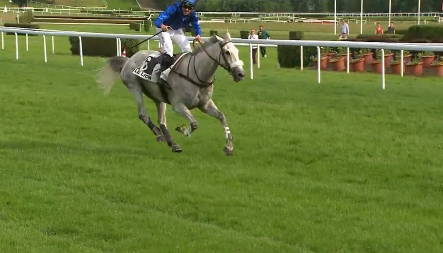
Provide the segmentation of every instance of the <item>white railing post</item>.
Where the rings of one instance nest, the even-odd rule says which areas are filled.
[[[82,39],[80,35],[79,38],[79,46],[80,52],[81,66],[83,66],[83,52],[82,43]]]
[[[303,46],[300,46],[300,55],[301,69],[302,70],[304,69],[304,65],[303,58],[304,60],[303,53]]]
[[[404,50],[401,50],[401,56],[399,57],[401,57],[400,61],[401,59],[401,75],[403,78],[404,74]]]
[[[47,36],[43,35],[44,45],[44,58],[46,64],[47,62],[47,48],[46,41],[46,37]]]
[[[256,52],[257,58],[257,68],[260,68],[260,57],[261,59],[260,54],[260,45],[257,45],[257,54]]]
[[[249,44],[250,58],[250,77],[252,81],[253,79],[253,58],[252,47],[252,43]]]
[[[150,40],[147,41],[148,50],[150,50]]]
[[[382,57],[382,88],[384,91],[385,87],[385,53],[384,49],[381,49]]]
[[[29,47],[28,34],[24,35],[26,36],[26,51],[29,51]]]
[[[122,47],[121,40],[122,39],[118,38],[119,50],[119,56],[122,56],[122,50],[123,48]]]
[[[351,48],[347,47],[347,73],[350,73],[350,49]]]
[[[120,56],[120,53],[119,40],[120,39],[116,38],[116,56]]]
[[[321,79],[321,66],[320,68],[321,62],[321,53],[320,46],[317,46],[317,55],[318,53],[317,60],[318,58],[317,62],[318,76],[318,82],[320,85]]]
[[[55,54],[55,40],[53,35],[51,39],[52,50],[52,54]]]
[[[2,50],[4,50],[4,32],[1,32],[1,38],[2,46]]]
[[[18,36],[16,32],[15,34],[15,38],[16,52],[16,59],[18,60],[19,59],[18,46]]]

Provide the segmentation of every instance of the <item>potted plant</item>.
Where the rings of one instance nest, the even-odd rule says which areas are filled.
[[[385,51],[384,59],[385,61],[385,67],[389,66],[392,59],[393,59],[393,55],[395,55],[390,51],[392,50],[387,49],[383,51]],[[379,53],[381,54],[381,49]]]
[[[333,70],[336,71],[341,71],[345,69],[345,65],[344,61],[345,57],[344,57],[340,54],[338,53],[331,57],[329,61],[331,65]]]
[[[361,52],[360,53],[359,56],[363,58],[364,58],[364,63],[365,65],[369,65],[373,60],[373,53],[368,49],[363,49],[359,51]]]
[[[438,76],[443,76],[443,57],[439,56],[441,57],[438,57],[435,61],[431,63],[431,66],[435,72]]]
[[[344,60],[344,65],[348,64],[347,63],[347,48],[342,47],[338,47],[337,52],[338,56],[342,56]]]
[[[350,71],[355,72],[364,72],[365,70],[364,66],[365,68],[364,62],[365,64],[365,59],[362,57],[358,57],[354,59],[351,59],[350,62]]]
[[[333,49],[335,48],[327,47],[325,49],[326,54],[328,58],[327,63],[327,68],[332,68],[332,64],[330,63],[330,59],[335,57],[335,56],[337,52],[338,51]]]
[[[421,61],[419,56],[416,57],[411,60],[411,61],[406,64],[406,69],[408,74],[410,75],[421,76],[423,73],[423,62]]]
[[[433,52],[426,51],[421,54],[419,54],[421,57],[422,62],[423,60],[423,68],[431,68],[431,65],[435,58],[435,56],[434,52]]]
[[[403,58],[405,62],[407,62],[411,61],[412,55],[409,51],[405,50],[403,52]]]
[[[381,74],[383,70],[382,66],[382,62],[380,61],[382,61],[381,57],[382,57],[380,53],[378,51],[377,56],[377,58],[375,59],[370,63],[372,71],[377,73]]]
[[[327,69],[328,66],[327,65],[329,57],[325,54],[321,54],[320,65],[320,69],[323,70]],[[317,68],[318,64],[318,60],[316,56],[315,57],[314,55],[313,60],[315,64],[315,68]]]
[[[390,68],[393,74],[401,74],[401,61],[398,57],[396,60],[392,59],[390,62]],[[405,73],[406,68],[406,64],[404,61],[403,68],[403,73]]]

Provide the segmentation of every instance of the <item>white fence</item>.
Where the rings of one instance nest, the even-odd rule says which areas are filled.
[[[364,42],[330,41],[292,40],[254,40],[233,38],[232,42],[239,46],[249,46],[250,56],[250,78],[253,79],[253,73],[252,50],[253,46],[275,46],[279,45],[300,46],[301,50],[300,59],[303,67],[303,46],[313,46],[317,47],[317,59],[321,59],[321,52],[320,47],[343,47],[347,48],[347,73],[349,73],[350,52],[350,48],[364,48],[381,49],[382,58],[383,60],[385,55],[384,49],[401,50],[401,76],[403,76],[403,67],[404,61],[403,54],[403,50],[416,51],[443,51],[443,44],[398,43]],[[16,59],[19,60],[18,39],[18,34],[26,34],[26,49],[29,50],[28,38],[28,34],[43,36],[44,52],[44,61],[47,62],[47,49],[46,36],[52,36],[52,54],[55,51],[54,36],[78,36],[80,44],[80,62],[83,67],[84,61],[82,46],[82,37],[114,38],[117,42],[116,55],[121,55],[121,39],[147,39],[149,35],[108,34],[50,30],[33,30],[21,28],[10,28],[0,27],[1,37],[1,49],[5,50],[4,35],[6,32],[15,34],[15,45]],[[382,89],[385,89],[385,61],[382,60]],[[320,61],[317,61],[317,81],[321,84],[321,74]],[[188,37],[188,40],[192,41],[194,37]],[[158,40],[157,35],[152,40]],[[261,66],[258,61],[258,68]],[[148,49],[150,44],[148,40]]]
[[[216,15],[223,17],[240,17],[245,15],[249,16],[253,15],[263,17],[291,17],[304,16],[302,17],[311,16],[328,16],[332,17],[336,14],[333,12],[324,12],[320,13],[308,12],[278,12],[274,13],[264,12],[224,12],[202,11],[204,12],[197,11],[197,16]],[[88,13],[88,10],[101,11],[109,11],[106,6],[100,7],[90,7],[70,6],[46,4],[41,3],[43,7],[8,7],[8,10],[19,12],[36,9],[47,8],[55,13],[64,12],[73,12],[82,10]],[[439,17],[443,12],[401,12],[397,13],[381,12],[379,13],[363,13],[362,16],[367,18],[380,17],[415,17],[419,16],[424,17]],[[361,17],[361,12],[345,12],[343,13],[336,13],[337,17]],[[143,15],[146,13],[160,13],[160,10],[143,10],[139,11],[133,11],[133,13],[139,13]],[[127,13],[127,10],[121,9],[112,11]],[[31,3],[41,4],[40,3],[33,1]],[[107,7],[107,2],[103,0],[105,4]]]

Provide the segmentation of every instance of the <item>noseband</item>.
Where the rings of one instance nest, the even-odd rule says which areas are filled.
[[[223,51],[223,47],[229,43],[232,43],[232,41],[226,41],[223,43],[217,42],[217,43],[220,47],[220,53],[218,57],[218,60],[210,55],[206,49],[206,48],[203,43],[199,40],[194,39],[193,42],[193,48],[195,48],[195,42],[198,41],[201,46],[203,51],[207,54],[208,57],[214,61],[217,65],[223,67],[226,71],[227,69],[228,73],[232,74],[233,68],[243,65],[243,61],[239,60],[230,64],[227,64],[228,62],[226,56]],[[187,75],[185,75],[176,71],[171,68],[171,70],[177,74],[181,77],[187,80],[197,86],[202,87],[209,87],[213,85],[215,78],[210,82],[206,82],[202,80],[198,77],[197,71],[194,58],[194,72],[199,82],[197,82],[193,80],[189,77],[191,59],[196,57],[195,56],[197,55],[192,55],[189,59],[188,66]],[[225,63],[225,64],[221,64],[221,60],[222,56]],[[174,65],[178,66],[178,63]]]

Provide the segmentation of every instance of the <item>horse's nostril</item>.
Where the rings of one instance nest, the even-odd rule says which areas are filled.
[[[242,72],[238,73],[237,75],[239,78],[243,78],[245,76],[244,73],[240,73]]]

